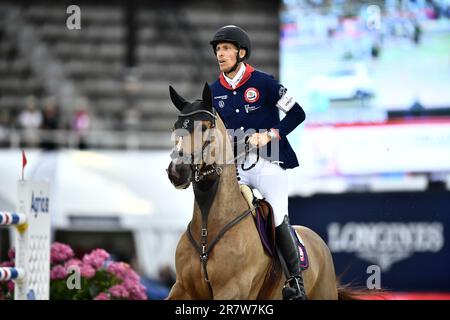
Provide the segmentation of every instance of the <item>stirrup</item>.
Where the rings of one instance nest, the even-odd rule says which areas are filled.
[[[305,300],[307,299],[303,283],[301,276],[292,276],[286,280],[284,285],[282,291],[283,300]]]

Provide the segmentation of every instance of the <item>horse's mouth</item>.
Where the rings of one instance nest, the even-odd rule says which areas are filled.
[[[181,175],[179,171],[175,169],[176,167],[171,164],[168,169],[166,169],[167,174],[169,179],[176,189],[184,189],[188,188],[191,182],[192,174],[191,170],[187,170],[182,172],[186,174]]]

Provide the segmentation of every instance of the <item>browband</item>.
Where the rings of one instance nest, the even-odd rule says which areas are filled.
[[[200,113],[206,113],[211,116],[215,119],[218,117],[214,114],[208,111],[204,110],[195,110],[197,111],[193,111],[189,113],[183,114],[179,114],[179,117],[184,117],[189,116]]]

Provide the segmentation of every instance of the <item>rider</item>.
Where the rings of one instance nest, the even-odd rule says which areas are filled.
[[[248,140],[251,145],[259,148],[264,147],[275,138],[279,140],[279,155],[277,161],[270,161],[263,157],[255,159],[254,154],[250,154],[245,163],[253,163],[257,161],[255,166],[248,170],[238,166],[238,172],[241,183],[250,185],[258,190],[271,204],[274,210],[277,245],[286,263],[289,276],[282,291],[284,299],[301,300],[306,299],[301,270],[299,252],[288,217],[287,170],[299,166],[296,155],[286,137],[292,131],[305,120],[305,113],[299,104],[287,93],[287,89],[270,75],[254,69],[251,65],[244,62],[251,55],[251,45],[249,37],[245,31],[238,26],[228,25],[217,30],[213,38],[210,42],[216,56],[221,74],[219,78],[211,86],[214,107],[220,115],[227,129],[242,130],[257,130],[264,129],[264,131],[252,134]],[[279,109],[286,113],[285,117],[280,122]]]

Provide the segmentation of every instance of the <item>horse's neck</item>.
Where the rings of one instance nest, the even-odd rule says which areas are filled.
[[[211,230],[218,226],[223,227],[223,223],[227,223],[245,211],[246,207],[246,204],[241,194],[236,175],[236,169],[234,164],[230,165],[224,165],[222,174],[221,174],[218,186],[208,213],[208,229]],[[200,208],[202,205],[201,201],[207,201],[205,193],[195,192],[194,190],[196,200],[195,203],[193,221],[193,227],[201,228],[202,224],[202,216]]]
[[[194,208],[194,214],[192,227],[201,229],[202,223],[202,216],[200,208],[202,204],[197,201],[204,201],[212,203],[208,211],[208,230],[213,232],[215,228],[220,228],[246,210],[246,203],[242,197],[237,179],[233,150],[231,143],[228,138],[228,133],[219,115],[216,120],[216,126],[220,134],[215,137],[221,141],[215,146],[220,146],[217,150],[217,156],[216,160],[220,162],[223,170],[220,176],[219,184],[215,194],[210,193],[209,196],[213,196],[214,199],[208,198],[208,189],[202,192],[198,191],[196,195],[196,202]]]

